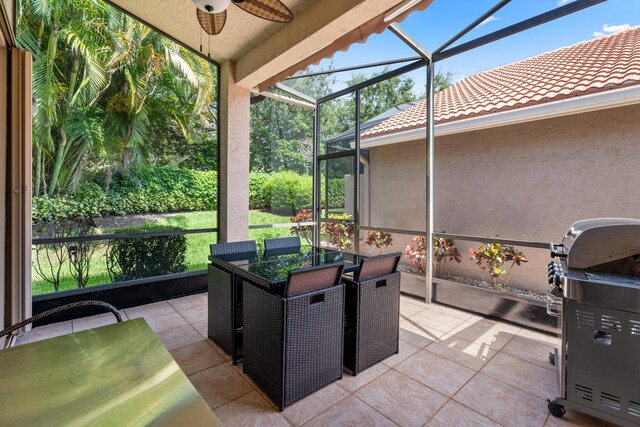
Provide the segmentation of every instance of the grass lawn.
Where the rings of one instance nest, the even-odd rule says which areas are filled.
[[[186,271],[194,271],[206,269],[209,244],[216,242],[216,233],[187,234],[187,250],[185,256]],[[169,215],[159,220],[147,222],[153,224],[168,225],[186,229],[216,228],[216,211],[202,211],[200,212],[191,212]],[[97,246],[91,260],[89,286],[94,286],[112,283],[107,271],[105,254],[107,248],[106,241],[101,241]],[[255,225],[289,223],[289,217],[258,211],[250,211],[250,224]],[[38,257],[34,249],[33,254],[34,265],[33,271],[32,294],[37,295],[55,292],[53,284],[46,281],[37,273],[36,268]],[[279,228],[277,229],[266,229],[250,230],[250,238],[257,240],[260,246],[265,238],[290,236],[289,228]],[[60,290],[77,289],[77,283],[70,273],[68,263],[65,262],[60,269]],[[58,262],[49,263],[46,259],[56,259],[52,252],[48,256],[42,249],[39,256],[40,264],[46,275],[51,276],[51,266],[56,271],[59,264]],[[114,229],[102,229],[98,231],[103,234],[114,233]]]

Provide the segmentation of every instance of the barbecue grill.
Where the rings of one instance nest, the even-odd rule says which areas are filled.
[[[578,221],[567,230],[562,244],[550,244],[552,261],[548,264],[548,276],[551,289],[549,293],[548,313],[562,318],[562,346],[550,356],[550,361],[555,364],[557,377],[557,398],[547,404],[552,415],[561,417],[568,408],[622,425],[640,425],[640,220],[607,218]]]

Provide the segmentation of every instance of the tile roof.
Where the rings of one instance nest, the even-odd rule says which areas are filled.
[[[545,53],[500,67],[478,73],[466,78],[435,95],[435,123],[440,124],[534,105],[602,91],[640,84],[640,25],[627,30],[586,41]],[[370,138],[424,127],[426,122],[426,102],[424,101],[392,117],[363,133],[362,138]]]

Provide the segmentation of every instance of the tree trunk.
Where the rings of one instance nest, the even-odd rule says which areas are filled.
[[[33,196],[38,196],[40,193],[41,169],[42,169],[41,162],[42,162],[41,149],[37,144],[35,147],[35,166],[34,164],[35,173],[33,189]]]
[[[61,126],[60,133],[60,143],[57,148],[55,160],[52,172],[49,190],[49,195],[53,195],[58,188],[62,188],[59,182],[60,173],[68,150],[67,143],[67,136],[65,130]],[[71,98],[72,100],[76,84],[80,66],[80,60],[76,57],[74,59],[69,82],[69,87],[67,95],[67,109],[69,106]]]

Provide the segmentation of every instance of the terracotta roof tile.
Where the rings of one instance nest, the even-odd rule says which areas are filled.
[[[438,124],[505,111],[621,87],[640,84],[640,26],[627,30],[571,45],[500,67],[478,73],[466,78],[435,95],[435,123]],[[421,102],[388,119],[363,133],[363,139],[424,127],[426,120],[426,101]]]

